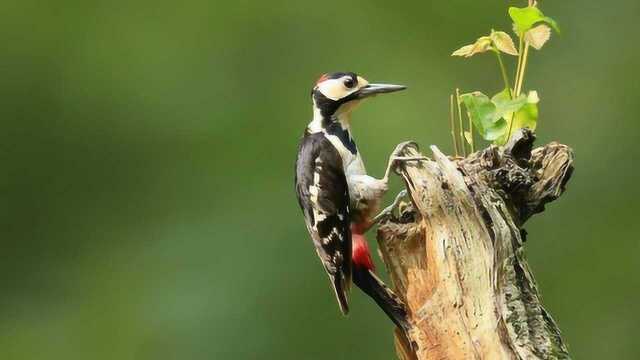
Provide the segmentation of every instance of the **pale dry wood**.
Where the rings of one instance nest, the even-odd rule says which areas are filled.
[[[534,136],[530,131],[518,131],[504,148],[491,147],[475,153],[464,159],[450,159],[432,146],[433,160],[420,163],[408,163],[399,171],[411,196],[412,203],[401,210],[401,218],[388,221],[378,229],[379,249],[396,292],[406,303],[413,328],[409,335],[415,351],[401,339],[396,339],[399,358],[406,359],[561,359],[569,357],[558,328],[551,317],[542,306],[534,278],[524,257],[522,225],[530,216],[543,210],[545,204],[561,195],[572,172],[573,154],[571,149],[561,144],[552,143],[532,151]],[[419,153],[412,149],[405,155],[414,156]]]

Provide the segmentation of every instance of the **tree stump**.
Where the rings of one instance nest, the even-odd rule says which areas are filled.
[[[399,168],[398,173],[403,178],[412,202],[401,207],[399,217],[388,220],[379,227],[377,236],[380,253],[396,292],[406,304],[412,329],[408,335],[412,346],[396,330],[396,348],[401,359],[563,359],[570,357],[559,330],[549,313],[543,308],[534,277],[525,259],[523,245],[526,235],[522,226],[529,217],[544,210],[545,204],[558,198],[563,192],[572,172],[573,152],[569,147],[554,142],[532,150],[535,135],[530,130],[519,130],[503,148],[492,146],[462,159],[450,159],[432,145],[433,160],[407,163]],[[417,149],[408,149],[406,156],[419,156]]]

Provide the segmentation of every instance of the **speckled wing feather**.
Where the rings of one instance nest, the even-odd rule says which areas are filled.
[[[322,133],[306,134],[301,142],[296,163],[296,178],[295,182],[297,197],[305,218],[305,222],[318,254],[334,288],[341,310],[344,314],[348,314],[348,293],[351,282],[351,241],[348,188],[342,164],[342,160],[337,151],[329,141]]]

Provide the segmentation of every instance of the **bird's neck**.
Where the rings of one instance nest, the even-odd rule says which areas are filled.
[[[311,133],[314,133],[324,131],[329,127],[336,123],[340,124],[341,128],[349,132],[350,132],[351,112],[342,112],[338,114],[333,114],[328,117],[322,114],[322,111],[318,108],[314,106],[313,118],[307,127]]]
[[[337,120],[341,125],[343,129],[348,130],[350,130],[351,117],[351,113],[349,112],[347,113],[343,113],[336,116]]]

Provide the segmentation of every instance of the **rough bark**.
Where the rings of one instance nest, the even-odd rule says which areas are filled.
[[[413,349],[396,333],[398,356],[403,359],[561,359],[570,358],[557,326],[542,304],[535,280],[524,256],[523,243],[526,233],[521,227],[529,217],[544,210],[544,205],[561,195],[572,172],[573,152],[566,146],[554,143],[532,150],[534,136],[530,131],[524,130],[516,133],[504,149],[493,146],[462,159],[450,159],[432,145],[433,160],[407,163],[398,170],[413,201],[401,209],[400,216],[383,223],[378,230],[379,249],[396,292],[406,303],[413,328],[409,335]],[[409,149],[406,155],[418,155],[417,150]]]

